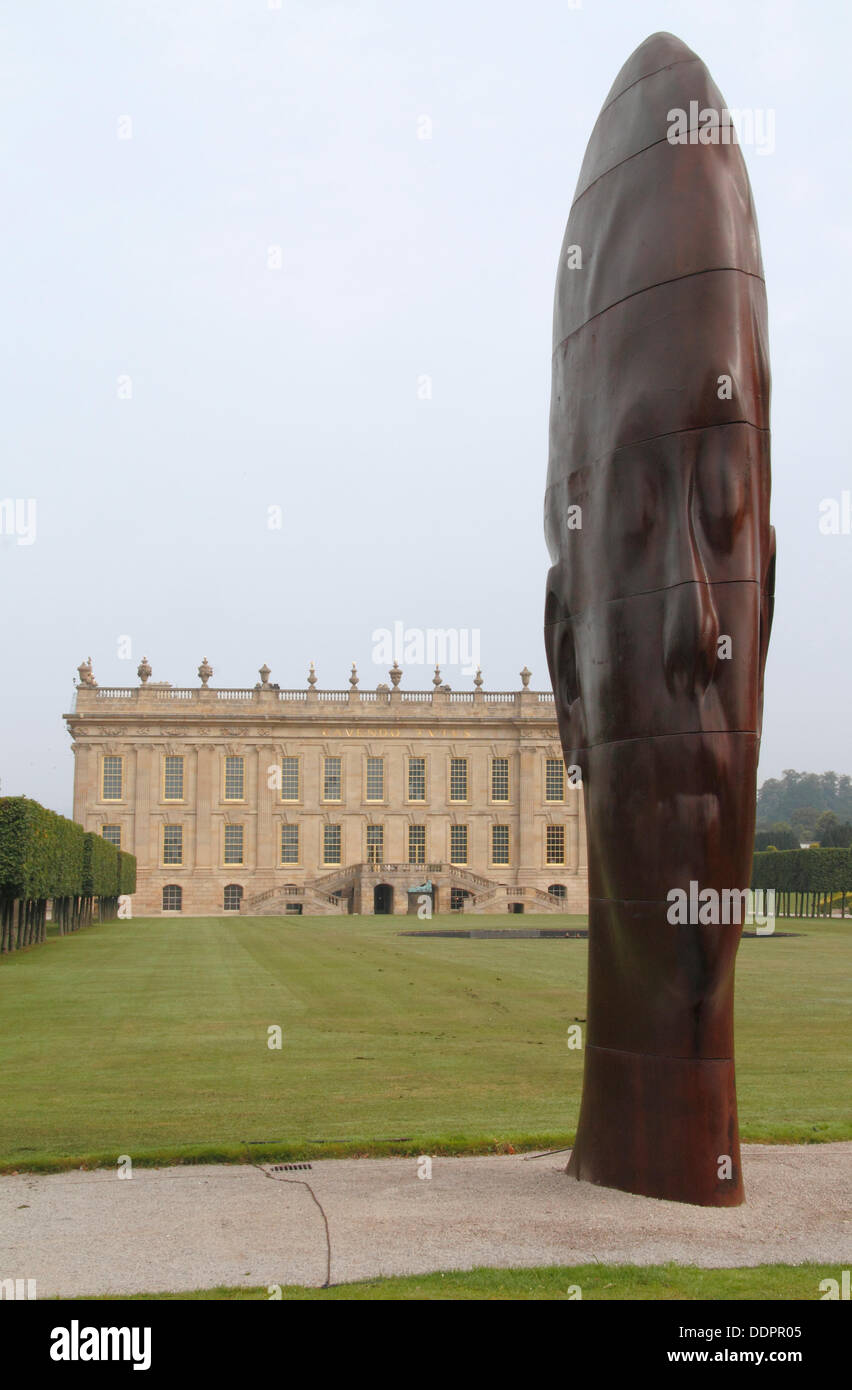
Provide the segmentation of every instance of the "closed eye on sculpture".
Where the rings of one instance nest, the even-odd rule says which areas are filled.
[[[566,708],[579,698],[576,656],[574,645],[573,627],[567,605],[560,591],[564,582],[564,574],[561,565],[557,564],[549,572],[545,606],[545,645],[551,681],[558,706]]]
[[[657,523],[662,503],[659,484],[652,460],[630,461],[611,470],[609,483],[611,494],[606,503],[617,520],[618,535],[623,543],[634,544],[638,553],[642,549],[649,533]]]
[[[573,628],[570,623],[565,623],[559,635],[558,654],[557,658],[558,664],[557,673],[558,687],[554,693],[565,709],[571,706],[580,696]]]
[[[695,516],[702,536],[713,551],[730,554],[747,519],[755,514],[751,496],[754,480],[750,461],[731,452],[725,453],[720,448],[712,451],[706,450],[696,464],[695,491]]]

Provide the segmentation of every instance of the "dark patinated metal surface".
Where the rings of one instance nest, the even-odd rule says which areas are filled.
[[[738,143],[670,143],[672,109],[723,110],[724,102],[700,59],[672,35],[657,34],[637,48],[617,78],[590,138],[564,240],[556,289],[546,533],[553,563],[548,578],[545,637],[565,759],[582,770],[587,822],[590,892],[588,1021],[582,1106],[569,1172],[580,1179],[660,1198],[710,1205],[735,1205],[743,1200],[733,1060],[733,969],[742,922],[670,922],[671,891],[697,885],[722,895],[749,885],[765,661],[772,615],[775,534],[769,524],[769,373],[765,290],[756,222],[744,160]]]

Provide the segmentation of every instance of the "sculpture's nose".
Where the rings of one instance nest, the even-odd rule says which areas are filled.
[[[670,694],[691,697],[704,694],[712,679],[717,661],[719,630],[718,616],[709,584],[691,581],[672,590],[668,598],[664,630],[664,665],[666,684]]]
[[[667,594],[663,636],[663,655],[666,686],[671,695],[690,698],[703,695],[712,680],[718,656],[719,620],[713,593],[692,526],[690,505],[688,509],[688,522],[681,535],[684,551],[679,572],[690,577],[671,588]]]

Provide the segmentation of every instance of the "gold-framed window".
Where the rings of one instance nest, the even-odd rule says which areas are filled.
[[[168,801],[184,801],[184,757],[180,755],[165,755],[163,763],[163,800]]]
[[[342,758],[337,755],[325,756],[323,763],[323,800],[338,802],[342,799]]]
[[[300,862],[299,826],[295,824],[281,824],[280,860],[281,864],[296,864]]]
[[[281,793],[280,797],[281,801],[297,802],[300,798],[300,761],[298,755],[284,755],[281,761]]]
[[[506,802],[510,800],[509,779],[509,757],[493,757],[491,761],[491,801],[496,802]]]
[[[223,839],[223,864],[228,865],[241,865],[244,861],[244,825],[225,825]]]
[[[564,760],[560,758],[548,758],[546,762],[545,775],[545,801],[550,802],[563,802],[565,794],[565,773]]]
[[[123,755],[104,755],[102,762],[102,801],[120,801],[123,797]]]
[[[510,829],[508,825],[502,824],[496,824],[491,826],[491,863],[495,865],[508,865],[510,861]]]
[[[408,863],[412,865],[420,865],[426,863],[426,826],[422,824],[409,824],[408,829]]]
[[[380,825],[372,825],[366,827],[366,840],[367,862],[372,865],[378,865],[384,862],[384,827]]]
[[[240,755],[227,755],[224,762],[224,801],[244,801],[245,779],[245,759]]]
[[[380,756],[368,756],[366,760],[366,801],[383,801],[385,781],[384,770],[384,758]]]
[[[546,864],[551,865],[562,865],[565,861],[565,827],[561,825],[547,825],[546,830]]]
[[[468,798],[468,759],[463,757],[455,757],[450,759],[450,792],[449,801],[454,802],[466,802]]]
[[[171,825],[167,824],[162,827],[162,865],[183,865],[183,825]]]
[[[468,861],[468,825],[451,825],[450,830],[450,862],[457,865],[466,865]]]
[[[341,861],[341,824],[326,824],[323,828],[323,864],[328,865],[339,865]]]
[[[426,756],[411,756],[408,761],[408,800],[417,802],[426,801]]]

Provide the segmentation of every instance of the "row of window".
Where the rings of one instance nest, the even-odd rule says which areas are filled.
[[[172,884],[162,887],[162,911],[182,912],[183,900],[183,890],[181,885]],[[243,890],[241,885],[225,885],[223,897],[223,911],[238,912],[242,906]],[[466,899],[469,895],[466,890],[454,887],[451,890],[451,910],[457,910],[462,908]],[[562,884],[551,884],[547,890],[558,898],[566,898],[566,886]]]
[[[162,826],[161,861],[163,865],[182,865],[184,861],[184,827],[179,824]],[[242,865],[244,861],[244,826],[226,824],[223,828],[222,861],[224,865]],[[299,824],[283,824],[280,829],[280,864],[298,865],[301,861],[300,828]],[[565,826],[548,824],[545,828],[545,863],[556,865],[564,865],[566,848]],[[322,862],[328,866],[336,866],[342,863],[342,828],[340,824],[324,824],[323,829]],[[491,825],[490,849],[492,865],[510,865],[510,826],[502,824]],[[450,826],[449,862],[459,865],[468,864],[469,826],[463,824]],[[407,827],[407,863],[414,865],[426,863],[426,825],[411,825]],[[366,861],[373,864],[384,863],[384,825],[373,825],[366,828]],[[120,827],[105,825],[102,829],[103,837],[120,846]]]
[[[301,800],[301,757],[294,755],[282,757],[280,768],[271,769],[270,780],[274,789],[277,782],[281,801],[296,802]],[[222,796],[224,801],[243,801],[245,797],[245,758],[239,755],[224,757],[222,775]],[[183,801],[185,796],[184,755],[165,755],[163,759],[162,796],[164,801]],[[102,767],[102,798],[105,802],[122,800],[124,784],[123,755],[104,755]],[[322,758],[322,800],[328,802],[342,801],[342,756],[333,754]],[[365,801],[385,801],[386,789],[385,757],[369,755],[365,761]],[[408,800],[412,802],[427,801],[427,761],[425,756],[412,756],[407,759],[407,778]],[[469,759],[464,757],[449,759],[450,802],[467,802],[469,798]],[[509,757],[493,757],[490,761],[491,802],[510,802]],[[562,758],[547,758],[545,766],[545,801],[562,802],[565,797],[565,770]]]

